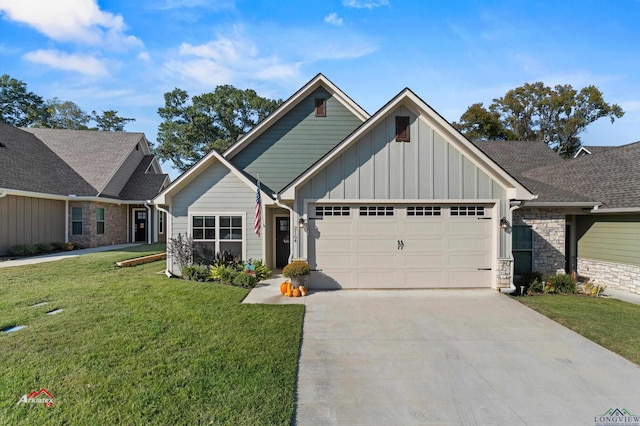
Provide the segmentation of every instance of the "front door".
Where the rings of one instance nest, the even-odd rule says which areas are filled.
[[[275,217],[276,225],[276,230],[275,234],[276,244],[276,268],[282,268],[287,265],[290,253],[290,217]]]
[[[134,228],[134,242],[145,242],[147,233],[147,212],[144,210],[136,210],[134,214],[135,214]]]

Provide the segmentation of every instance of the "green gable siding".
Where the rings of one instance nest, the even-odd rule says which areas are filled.
[[[360,120],[341,103],[321,87],[301,102],[230,160],[238,168],[254,176],[258,174],[264,186],[274,191],[279,191],[327,153],[361,124]],[[315,117],[315,98],[327,98],[326,117]]]
[[[583,258],[640,266],[640,215],[611,215],[599,216],[578,216],[577,221],[578,257]]]

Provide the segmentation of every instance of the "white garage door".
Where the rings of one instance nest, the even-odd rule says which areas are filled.
[[[492,266],[491,219],[492,205],[370,205],[351,206],[347,205],[312,205],[309,216],[309,260],[313,268],[319,270],[314,279],[315,283],[330,287],[355,288],[424,288],[491,287]],[[318,279],[326,281],[321,284]]]

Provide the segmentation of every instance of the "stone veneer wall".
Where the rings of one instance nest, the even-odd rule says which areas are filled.
[[[537,271],[545,274],[552,274],[565,273],[565,237],[566,217],[565,213],[558,209],[528,208],[522,208],[513,211],[513,225],[527,225],[532,227],[533,235],[533,271]]]
[[[578,271],[581,276],[587,277],[593,280],[598,284],[602,284],[612,288],[628,291],[634,293],[640,294],[640,266],[621,264],[592,259],[578,258]]]
[[[87,202],[69,202],[69,240],[74,243],[77,247],[85,248],[127,243],[127,206],[108,203]],[[72,235],[72,207],[82,207],[83,211],[83,231],[82,235]],[[97,208],[105,208],[105,234],[97,234],[96,213]]]
[[[509,288],[511,283],[511,265],[512,261],[508,258],[498,258],[497,285],[497,289],[505,288]]]

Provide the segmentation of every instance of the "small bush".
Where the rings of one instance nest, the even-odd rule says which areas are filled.
[[[238,270],[230,266],[221,266],[218,272],[219,280],[220,283],[228,285],[232,285],[236,276],[242,273],[238,271]]]
[[[209,275],[209,271],[207,267],[203,265],[195,264],[194,265],[184,266],[182,269],[182,274],[184,278],[190,281],[195,281],[202,282],[206,280]]]
[[[528,293],[530,287],[533,282],[537,280],[538,282],[542,282],[543,277],[542,273],[535,271],[531,271],[533,272],[528,272],[521,275],[517,282],[517,286],[524,286],[524,293]]]
[[[38,253],[49,253],[55,250],[55,247],[51,244],[37,244],[36,247],[38,251]]]
[[[542,281],[538,279],[535,279],[534,281],[530,283],[527,293],[528,295],[539,294],[544,292],[544,285]]]
[[[544,288],[544,293],[555,294],[572,294],[577,293],[577,286],[575,281],[571,275],[563,274],[556,275],[550,276]]]
[[[258,281],[258,282],[266,279],[272,276],[272,271],[265,266],[261,260],[250,260],[238,265],[237,268],[238,271],[243,272],[247,269],[247,265],[252,264],[253,266],[253,271]]]
[[[18,245],[11,247],[8,251],[9,256],[32,256],[38,254],[38,248],[33,245]]]
[[[258,282],[258,278],[254,275],[242,272],[235,275],[233,279],[232,284],[243,288],[254,288]]]
[[[53,242],[52,245],[53,246],[55,250],[68,250],[68,244],[70,243],[58,242]]]

